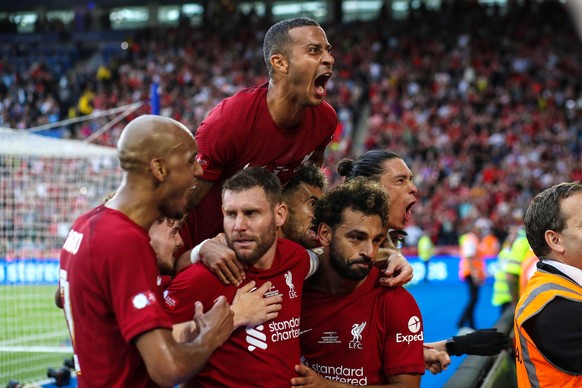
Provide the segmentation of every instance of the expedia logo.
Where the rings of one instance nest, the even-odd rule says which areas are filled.
[[[266,336],[263,332],[264,326],[260,325],[255,327],[247,327],[246,330],[247,335],[246,340],[248,344],[248,350],[251,352],[258,348],[263,349],[263,350],[267,349]]]
[[[396,342],[399,343],[406,342],[408,345],[411,342],[420,341],[422,342],[424,340],[422,331],[420,331],[421,327],[421,323],[420,319],[416,316],[412,316],[408,322],[408,329],[413,334],[409,334],[397,333],[396,336]]]
[[[409,330],[413,333],[417,333],[420,329],[421,325],[420,319],[416,316],[412,316],[409,320],[408,322],[408,326]]]

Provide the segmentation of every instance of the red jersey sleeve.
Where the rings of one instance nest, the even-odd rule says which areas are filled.
[[[109,260],[104,263],[108,276],[108,291],[112,297],[113,308],[123,336],[128,342],[137,335],[156,327],[171,328],[171,323],[163,307],[162,298],[157,282],[158,272],[156,259],[146,235],[137,239],[126,239],[122,242],[118,241],[115,251],[119,255],[117,260]],[[128,260],[128,258],[141,257],[142,261],[139,265],[133,260]]]
[[[388,351],[384,352],[384,374],[387,376],[393,376],[403,374],[424,373],[424,355],[423,357],[424,329],[422,319],[417,303],[413,297],[408,291],[401,287],[397,287],[388,292],[384,293],[382,314],[378,315],[386,324],[385,342],[384,349],[391,349]]]

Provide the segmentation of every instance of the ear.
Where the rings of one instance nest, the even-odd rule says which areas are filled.
[[[271,66],[272,66],[274,71],[279,72],[286,74],[287,74],[288,70],[288,61],[286,57],[282,54],[278,53],[280,54],[275,54],[271,56],[270,60]]]
[[[318,229],[318,238],[321,245],[325,247],[330,246],[332,237],[333,235],[333,231],[331,227],[325,223],[323,223],[323,222],[319,224]]]
[[[555,251],[559,253],[564,253],[565,249],[565,248],[562,242],[562,238],[561,234],[555,231],[551,230],[547,230],[544,235],[546,243],[547,243],[551,250]]]
[[[281,227],[284,224],[287,217],[288,212],[288,208],[286,204],[282,202],[275,206],[274,212],[275,216],[275,223],[277,227]]]
[[[152,173],[157,180],[161,182],[165,181],[167,174],[167,170],[165,164],[163,160],[159,158],[155,158],[150,161],[150,169]]]

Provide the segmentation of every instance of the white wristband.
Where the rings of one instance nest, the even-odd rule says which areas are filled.
[[[200,261],[201,258],[200,253],[201,248],[203,244],[210,240],[211,239],[206,239],[200,243],[195,247],[191,250],[190,256],[190,260],[192,264],[194,264]]]

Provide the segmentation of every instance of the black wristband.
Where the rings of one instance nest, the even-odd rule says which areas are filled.
[[[454,338],[449,338],[446,342],[445,346],[446,350],[446,352],[450,355],[458,355],[457,352],[457,347]]]

